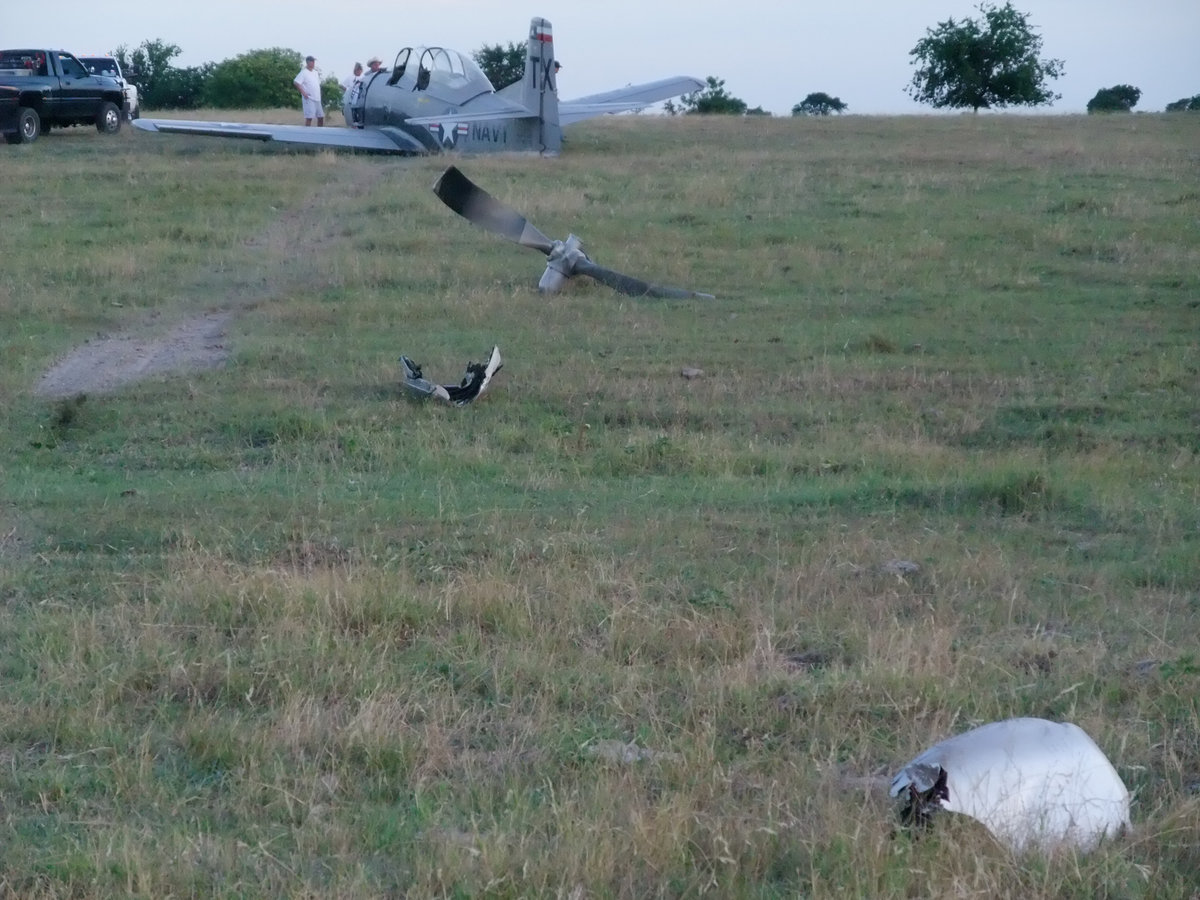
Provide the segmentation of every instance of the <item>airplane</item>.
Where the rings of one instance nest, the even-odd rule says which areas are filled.
[[[316,127],[144,118],[132,122],[143,131],[207,135],[415,155],[455,151],[470,153],[529,151],[552,157],[562,151],[562,127],[593,117],[632,110],[704,88],[702,80],[688,76],[676,76],[560,102],[557,94],[552,25],[544,18],[531,19],[524,77],[497,92],[471,56],[441,47],[407,47],[399,51],[391,68],[363,74],[362,81],[346,92],[342,109],[347,127]]]

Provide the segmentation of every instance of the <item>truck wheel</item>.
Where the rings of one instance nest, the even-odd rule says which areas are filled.
[[[6,135],[7,142],[12,144],[31,143],[36,140],[41,132],[40,117],[35,109],[27,107],[19,107],[17,120],[18,128],[16,132]]]
[[[119,132],[121,125],[121,110],[111,102],[105,102],[101,106],[96,118],[96,126],[98,131],[103,134],[115,134]]]

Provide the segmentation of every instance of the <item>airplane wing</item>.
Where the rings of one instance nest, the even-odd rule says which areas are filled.
[[[401,130],[393,127],[366,128],[316,127],[188,120],[138,118],[131,123],[143,131],[191,134],[347,148],[353,148],[395,153],[426,153],[427,149]]]
[[[705,82],[689,76],[677,76],[649,83],[628,86],[610,91],[561,102],[559,106],[559,123],[564,126],[593,117],[641,108],[676,96],[700,90],[705,87]]]
[[[410,117],[404,120],[407,125],[436,125],[450,122],[457,123],[464,123],[493,120],[501,118],[536,118],[538,112],[494,94],[484,98],[486,104],[477,109],[465,110],[434,115]]]

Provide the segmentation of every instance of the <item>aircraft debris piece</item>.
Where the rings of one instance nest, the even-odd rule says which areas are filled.
[[[901,798],[900,818],[905,824],[926,825],[940,809],[963,814],[981,822],[997,839],[1018,853],[1034,850],[1046,852],[1065,846],[1083,851],[1094,849],[1104,837],[1114,837],[1129,826],[1130,794],[1107,757],[1084,731],[1071,723],[1058,723],[1036,718],[1017,718],[987,724],[940,742],[913,759],[892,779],[890,795]]]
[[[469,153],[502,152],[532,152],[553,156],[562,150],[562,127],[593,117],[633,110],[704,88],[702,80],[689,76],[673,76],[562,102],[558,100],[552,26],[548,20],[534,17],[530,23],[523,78],[497,91],[470,54],[442,47],[405,47],[397,53],[393,65],[364,73],[357,91],[347,91],[342,105],[346,128],[139,118],[133,124],[143,131],[194,134],[293,143],[412,155],[457,151]]]
[[[433,185],[434,193],[451,209],[474,224],[520,245],[540,251],[547,256],[547,266],[537,286],[544,293],[556,293],[569,278],[577,274],[586,275],[622,294],[673,299],[699,298],[713,299],[713,295],[680,288],[658,285],[596,264],[586,254],[578,237],[571,233],[565,241],[550,239],[518,212],[510,208],[476,185],[455,166],[449,166]]]
[[[485,362],[468,362],[463,378],[458,384],[438,384],[425,378],[419,365],[406,356],[400,357],[405,374],[404,387],[420,397],[433,397],[457,406],[464,406],[477,398],[485,392],[494,376],[502,367],[502,360],[498,347],[494,346]]]

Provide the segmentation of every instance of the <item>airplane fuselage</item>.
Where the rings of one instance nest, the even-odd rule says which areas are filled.
[[[548,130],[545,115],[539,115],[539,106],[545,108],[545,102],[527,105],[530,97],[541,96],[546,84],[538,92],[528,91],[495,92],[489,80],[469,56],[443,48],[406,48],[399,53],[392,68],[369,73],[347,93],[342,110],[348,127],[389,131],[397,129],[417,142],[425,152],[458,151],[472,153],[533,149],[557,153],[559,134],[555,116]],[[528,76],[531,82],[536,82],[536,70]]]

